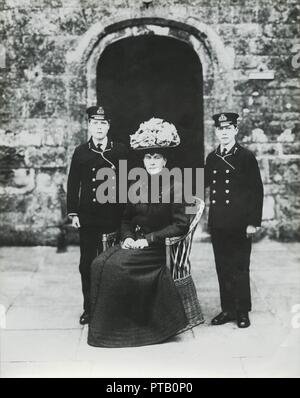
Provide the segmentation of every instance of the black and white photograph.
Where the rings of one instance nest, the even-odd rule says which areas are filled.
[[[194,379],[210,378],[300,378],[300,2],[294,0],[0,0],[0,378],[73,378],[114,379],[102,391],[139,395],[145,392],[192,392]],[[150,382],[128,384],[125,379],[142,379]],[[173,379],[173,383],[163,383],[163,379]]]

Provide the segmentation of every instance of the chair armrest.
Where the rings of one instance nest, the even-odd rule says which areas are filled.
[[[102,242],[109,240],[114,239],[117,237],[118,233],[117,231],[109,233],[105,234],[102,234]]]
[[[102,235],[102,239],[103,251],[106,251],[110,246],[114,245],[117,240],[119,232],[118,231],[114,231],[114,232],[103,234]]]
[[[183,240],[184,238],[185,240],[186,235],[181,235],[183,236],[178,236],[169,238],[165,238],[165,244],[166,246],[170,246],[175,244]]]

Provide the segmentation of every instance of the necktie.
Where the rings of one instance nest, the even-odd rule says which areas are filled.
[[[102,152],[102,148],[100,144],[97,144],[97,150]]]
[[[222,158],[223,157],[226,155],[227,151],[227,150],[228,149],[224,148],[221,154]]]

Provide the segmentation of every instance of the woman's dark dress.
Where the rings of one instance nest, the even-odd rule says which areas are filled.
[[[185,213],[184,204],[166,203],[158,203],[156,204],[127,204],[124,214],[121,229],[121,241],[129,237],[145,237],[149,243],[149,247],[142,249],[123,249],[118,245],[111,248],[96,258],[92,264],[91,281],[91,321],[89,325],[88,344],[93,346],[114,347],[139,346],[162,342],[175,334],[187,325],[187,320],[181,300],[169,271],[166,266],[165,248],[164,243],[166,237],[178,236],[187,232],[189,224],[189,218]]]

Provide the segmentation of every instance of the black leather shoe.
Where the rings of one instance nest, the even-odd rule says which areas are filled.
[[[234,318],[231,313],[227,312],[222,312],[214,318],[212,319],[211,324],[214,325],[222,325],[234,320]]]
[[[82,315],[80,316],[79,323],[82,325],[88,324],[90,320],[90,317],[88,312],[84,311]]]
[[[246,328],[250,326],[250,322],[248,314],[248,312],[241,312],[237,314],[237,326],[240,328]]]

